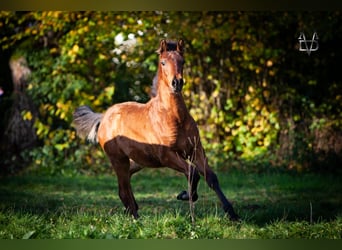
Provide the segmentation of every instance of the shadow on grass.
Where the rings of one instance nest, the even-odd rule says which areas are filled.
[[[223,191],[232,202],[243,221],[262,226],[275,221],[303,221],[313,222],[321,220],[332,220],[342,213],[342,200],[341,195],[342,185],[338,176],[327,175],[323,176],[310,174],[300,175],[292,175],[284,173],[262,174],[249,174],[234,172],[230,173],[219,173],[218,175]],[[43,216],[58,215],[62,214],[71,216],[75,214],[98,214],[103,213],[108,214],[123,213],[123,206],[117,195],[117,185],[115,176],[90,177],[86,176],[66,177],[60,176],[52,177],[27,175],[2,178],[0,184],[0,208],[2,212],[11,211],[23,214],[35,214]],[[140,216],[156,216],[168,212],[172,214],[177,213],[182,216],[189,216],[189,203],[175,200],[177,193],[187,187],[185,178],[171,171],[159,170],[143,171],[132,178],[132,184],[135,195],[140,208]],[[199,219],[214,216],[220,217],[224,215],[217,198],[212,190],[207,187],[202,178],[199,187],[199,199],[195,204],[195,216]]]
[[[29,213],[41,215],[52,213],[77,213],[80,211],[94,211],[98,208],[105,208],[109,210],[113,207],[117,207],[121,204],[114,199],[116,185],[115,181],[115,177],[110,178],[108,177],[101,178],[81,176],[77,177],[67,177],[59,176],[51,177],[26,175],[28,176],[18,176],[5,178],[1,180],[0,189],[0,206],[1,210],[8,209],[23,213]]]

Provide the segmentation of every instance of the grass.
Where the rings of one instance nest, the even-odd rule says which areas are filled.
[[[119,238],[157,238],[214,239],[218,238],[251,239],[310,238],[341,239],[342,229],[342,185],[340,176],[307,174],[295,175],[288,173],[250,174],[238,172],[226,173],[217,173],[224,192],[233,203],[242,220],[238,223],[231,222],[223,213],[214,192],[208,188],[202,179],[199,188],[199,199],[195,204],[195,223],[191,222],[189,204],[175,199],[178,192],[187,188],[186,179],[181,175],[166,169],[161,170],[143,170],[131,179],[137,201],[140,207],[140,220],[135,220],[125,214],[117,193],[116,176],[75,176],[71,177],[55,176],[54,177],[27,175],[2,178],[0,184],[0,239],[20,238],[41,238],[45,239],[86,238],[106,239]]]

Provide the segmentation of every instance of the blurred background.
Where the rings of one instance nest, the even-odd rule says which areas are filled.
[[[340,12],[110,12],[57,12],[53,11],[31,12],[1,12],[0,17],[0,165],[0,175],[15,174],[25,171],[49,174],[96,174],[110,171],[109,162],[99,146],[89,144],[77,138],[75,131],[71,125],[73,111],[80,105],[87,105],[97,112],[103,112],[113,104],[131,100],[144,103],[149,100],[153,76],[156,74],[158,58],[156,52],[161,39],[184,39],[186,44],[183,96],[190,112],[198,124],[202,142],[206,150],[210,165],[216,170],[225,171],[231,169],[255,172],[278,170],[341,173],[342,153],[342,82],[340,61],[342,57],[342,17]],[[302,32],[309,41],[317,32],[319,49],[309,54],[299,50],[299,37]]]

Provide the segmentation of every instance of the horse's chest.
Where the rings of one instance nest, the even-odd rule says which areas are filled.
[[[191,124],[188,124],[183,126],[183,127],[179,129],[176,137],[175,146],[176,147],[178,151],[186,152],[187,154],[190,153],[198,146],[199,142],[199,137],[197,127],[191,126]]]
[[[157,124],[158,129],[156,129],[158,136],[157,136],[160,140],[160,144],[169,147],[176,149],[178,151],[182,151],[186,150],[187,151],[192,148],[195,144],[198,137],[198,132],[196,124],[192,119],[186,118],[179,118],[182,116],[170,115],[164,115],[162,119],[154,122]]]

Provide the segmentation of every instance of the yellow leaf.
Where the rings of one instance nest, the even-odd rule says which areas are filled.
[[[266,63],[267,68],[268,67],[271,67],[273,64],[274,63],[270,60],[269,59]]]
[[[111,87],[107,87],[106,86],[105,91],[108,97],[112,97],[112,96],[114,93],[114,86],[109,86]]]
[[[101,53],[99,55],[99,59],[102,60],[106,60],[107,59],[105,55]]]
[[[252,93],[254,92],[254,90],[253,86],[249,86],[248,89],[249,92]]]
[[[101,104],[100,100],[98,99],[96,99],[93,103],[94,106],[100,106]]]
[[[216,89],[212,94],[212,97],[215,98],[218,96],[219,96],[219,90]]]
[[[51,48],[50,50],[50,54],[54,54],[58,52],[57,48]]]
[[[60,11],[55,11],[53,15],[55,18],[58,18],[60,14]]]
[[[79,46],[76,44],[75,44],[72,49],[72,51],[76,54],[77,54],[79,50]]]
[[[30,120],[28,121],[32,120],[33,116],[31,112],[29,111],[25,111],[27,112],[23,112],[22,116],[24,120]]]
[[[238,128],[239,127],[242,125],[242,121],[240,120],[239,120],[235,122],[235,124]]]
[[[57,108],[62,109],[64,106],[65,105],[61,102],[57,102],[56,104]]]

